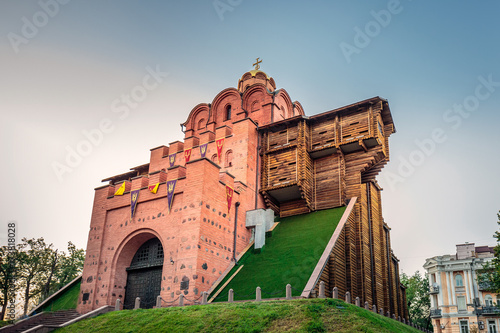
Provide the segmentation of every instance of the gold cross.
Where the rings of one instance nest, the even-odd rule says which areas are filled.
[[[260,69],[260,65],[259,64],[263,61],[258,59],[260,58],[256,58],[256,63],[253,64],[254,67],[255,65],[255,70],[259,70]]]

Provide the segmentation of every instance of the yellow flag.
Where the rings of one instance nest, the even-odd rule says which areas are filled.
[[[158,184],[148,186],[148,188],[150,191],[151,192],[155,194],[156,194],[159,186],[159,183],[156,183]]]
[[[116,191],[114,195],[116,196],[117,195],[123,195],[125,191],[125,182],[123,182],[119,189]]]

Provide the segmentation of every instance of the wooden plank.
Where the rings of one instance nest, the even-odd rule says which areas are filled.
[[[224,289],[231,281],[240,271],[244,266],[245,265],[241,265],[237,270],[222,286],[214,295],[209,301],[208,299],[208,303],[211,303]]]
[[[315,287],[324,268],[328,261],[333,248],[336,242],[339,240],[341,232],[345,225],[356,203],[356,198],[352,198],[350,202],[338,224],[324,251],[312,273],[301,295],[302,297],[309,298],[311,292]]]

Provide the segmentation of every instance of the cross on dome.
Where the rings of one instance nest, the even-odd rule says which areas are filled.
[[[259,56],[257,59],[256,57],[256,63],[253,64],[254,67],[255,65],[255,70],[259,70],[260,69],[260,65],[259,65],[262,61],[263,60],[259,60]]]

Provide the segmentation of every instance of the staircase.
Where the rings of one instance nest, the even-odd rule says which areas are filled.
[[[21,321],[13,325],[6,326],[1,329],[0,330],[1,333],[33,332],[50,332],[58,328],[63,324],[81,316],[76,310],[63,310],[55,312],[45,312]]]

